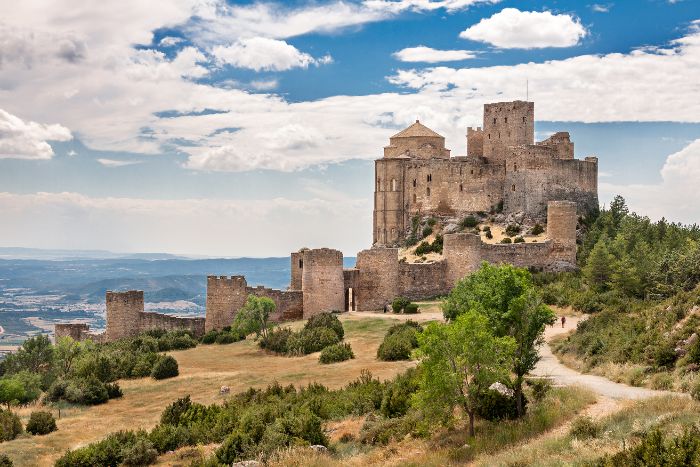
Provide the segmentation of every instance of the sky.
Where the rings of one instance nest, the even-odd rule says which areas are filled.
[[[700,0],[559,1],[433,0],[228,1],[224,0],[104,0],[96,3],[71,0],[0,2],[0,246],[170,253],[215,256],[283,256],[302,247],[333,247],[350,256],[372,244],[373,160],[379,158],[390,136],[417,119],[445,136],[453,155],[466,155],[466,127],[481,125],[483,103],[529,98],[535,102],[536,140],[558,131],[570,131],[578,157],[598,155],[601,205],[622,193],[632,210],[655,219],[694,224],[700,217],[696,185],[700,182]]]

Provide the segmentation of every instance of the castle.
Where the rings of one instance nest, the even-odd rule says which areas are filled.
[[[304,249],[291,253],[290,287],[285,291],[249,286],[243,276],[208,276],[205,318],[181,318],[155,313],[145,313],[143,291],[107,292],[106,331],[100,334],[91,333],[87,324],[56,324],[55,337],[70,336],[77,340],[108,341],[133,336],[150,329],[187,329],[197,336],[230,325],[250,294],[269,297],[276,303],[275,321],[297,320],[327,311],[376,311],[400,295],[415,300],[432,298],[448,293],[457,281],[476,269],[484,261],[550,271],[569,270],[576,268],[576,233],[578,217],[597,207],[597,158],[574,159],[573,145],[567,133],[556,133],[544,141],[534,143],[534,103],[516,101],[484,105],[484,127],[467,130],[467,157],[451,157],[443,137],[418,122],[391,137],[389,146],[384,148],[384,157],[375,161],[375,175],[373,246],[358,253],[355,268],[344,269],[342,252],[328,248]],[[546,222],[546,235],[514,243],[497,243],[485,241],[478,231],[444,231],[442,254],[430,261],[399,259],[407,238],[412,233],[414,219],[427,218],[444,221],[476,213],[483,217],[488,211],[501,219],[517,217],[521,224]]]

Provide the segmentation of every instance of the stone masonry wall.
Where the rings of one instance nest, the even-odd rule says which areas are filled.
[[[284,291],[268,288],[261,286],[255,287],[246,287],[246,295],[254,295],[260,297],[267,297],[273,300],[276,306],[275,313],[271,318],[271,321],[297,320],[302,318],[303,314],[303,292],[300,290],[290,290]]]
[[[390,303],[398,294],[398,248],[372,248],[358,253],[356,267],[359,271],[356,299],[357,311],[364,311],[381,310],[385,304]]]
[[[70,337],[75,340],[79,341],[83,340],[83,337],[88,334],[89,330],[89,325],[84,323],[64,323],[60,324],[54,324],[54,334],[56,340],[63,337]]]
[[[302,281],[303,299],[303,318],[307,319],[321,312],[340,311],[344,310],[344,295],[343,256],[340,251],[326,248],[303,251],[303,277]]]
[[[106,291],[106,317],[107,325],[105,338],[109,341],[113,341],[119,339],[138,335],[140,331],[140,315],[144,310],[144,296],[143,291],[131,290],[133,291],[120,292]]]
[[[208,276],[207,281],[206,314],[206,321],[205,328],[206,332],[217,329],[219,329],[232,324],[235,313],[244,306],[247,299],[247,282],[243,276]]]
[[[431,298],[448,293],[450,289],[447,285],[446,278],[447,264],[444,260],[432,263],[399,263],[399,291],[398,295],[404,296],[412,300],[422,300]]]
[[[179,317],[158,313],[148,312],[140,313],[140,332],[144,332],[150,330],[163,330],[167,331],[182,330],[188,330],[197,338],[205,334],[205,318],[197,317]]]
[[[292,290],[302,290],[303,263],[303,250],[299,250],[301,251],[291,253],[291,277],[289,289]]]

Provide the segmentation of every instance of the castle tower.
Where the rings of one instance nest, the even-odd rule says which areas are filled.
[[[221,329],[232,324],[235,314],[239,310],[245,305],[247,298],[247,294],[246,290],[247,284],[246,279],[242,276],[207,276],[207,283],[205,332]]]
[[[521,101],[484,104],[483,134],[483,156],[491,162],[504,162],[506,155],[506,148],[509,146],[530,145],[534,144],[534,103]]]
[[[358,253],[356,267],[359,271],[359,284],[357,288],[357,311],[365,311],[380,310],[398,296],[399,281],[398,262],[398,248],[372,248]]]
[[[303,263],[303,254],[306,249],[302,249],[297,252],[291,252],[291,277],[289,289],[292,290],[302,290]]]
[[[447,264],[446,273],[446,280],[448,288],[452,288],[457,282],[478,269],[482,260],[481,253],[481,240],[479,236],[471,233],[455,233],[444,235],[443,244],[443,255]]]
[[[341,311],[345,308],[344,296],[343,256],[340,251],[326,248],[303,251],[303,273],[302,280],[303,302],[303,317],[305,319],[322,312]]]
[[[547,205],[547,236],[553,241],[553,246],[552,257],[556,260],[568,263],[575,268],[576,262],[576,249],[577,203],[569,201],[550,201]]]
[[[140,319],[141,315],[144,311],[144,291],[130,290],[132,291],[120,292],[106,291],[106,329],[105,336],[107,341],[113,341],[119,339],[138,335],[140,331]]]
[[[482,157],[483,155],[484,137],[484,133],[481,127],[471,128],[473,127],[467,127],[467,157],[473,158]]]

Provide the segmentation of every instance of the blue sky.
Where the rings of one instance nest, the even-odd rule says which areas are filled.
[[[594,154],[600,158],[600,191],[602,203],[621,192],[637,212],[691,224],[700,217],[695,188],[700,172],[700,6],[696,0],[651,0],[606,2],[445,0],[244,2],[190,0],[102,2],[77,8],[69,0],[46,3],[38,0],[0,6],[0,215],[4,218],[0,242],[4,246],[152,251],[219,256],[275,256],[306,246],[335,246],[350,255],[371,245],[372,165],[391,135],[417,118],[445,136],[453,155],[465,155],[465,127],[480,124],[483,103],[524,98],[526,81],[536,110],[538,140],[560,129],[570,131],[579,158]]]

